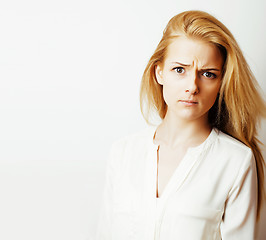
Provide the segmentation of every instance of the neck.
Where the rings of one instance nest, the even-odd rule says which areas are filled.
[[[210,134],[211,128],[208,122],[208,116],[207,114],[203,116],[199,119],[193,120],[189,120],[177,118],[173,116],[170,112],[168,112],[162,122],[159,126],[157,130],[156,136],[156,140],[160,144],[164,144],[172,148],[181,147],[193,147],[198,145],[202,143],[208,136]]]

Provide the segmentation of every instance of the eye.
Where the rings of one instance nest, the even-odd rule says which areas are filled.
[[[210,79],[213,79],[217,77],[216,74],[209,72],[204,72],[203,75],[204,76]]]
[[[180,74],[184,73],[184,71],[185,71],[183,67],[177,67],[173,69],[175,71]]]

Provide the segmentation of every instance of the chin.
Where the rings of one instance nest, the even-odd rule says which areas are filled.
[[[181,119],[187,121],[195,121],[200,120],[208,116],[207,115],[206,113],[199,114],[201,113],[196,113],[192,111],[188,111],[190,112],[182,112],[177,113],[177,117],[181,120]]]

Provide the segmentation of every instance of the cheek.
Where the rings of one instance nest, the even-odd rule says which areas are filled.
[[[166,79],[163,86],[163,96],[165,101],[167,105],[177,102],[182,92],[182,88],[183,90],[184,86],[182,86],[182,80],[181,82],[179,78],[178,80],[176,73],[172,72],[166,72],[168,73],[164,73],[164,79]]]
[[[177,102],[180,95],[180,88],[178,86],[174,86],[169,84],[170,85],[164,85],[163,88],[163,96],[166,103],[168,105],[172,103],[173,103]]]
[[[207,93],[206,93],[204,97],[205,101],[205,102],[209,107],[209,108],[213,106],[215,102],[219,92],[219,87],[216,88],[211,90]]]

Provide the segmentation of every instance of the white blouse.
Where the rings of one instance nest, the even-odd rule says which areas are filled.
[[[159,199],[156,198],[157,158],[158,146],[152,141],[157,127],[149,127],[144,130],[118,140],[112,145],[107,165],[105,186],[97,236],[97,240],[219,240],[254,240],[257,204],[257,186],[256,163],[251,149],[235,139],[214,128],[208,137],[203,143],[196,147],[188,149],[186,154],[170,179]]]

